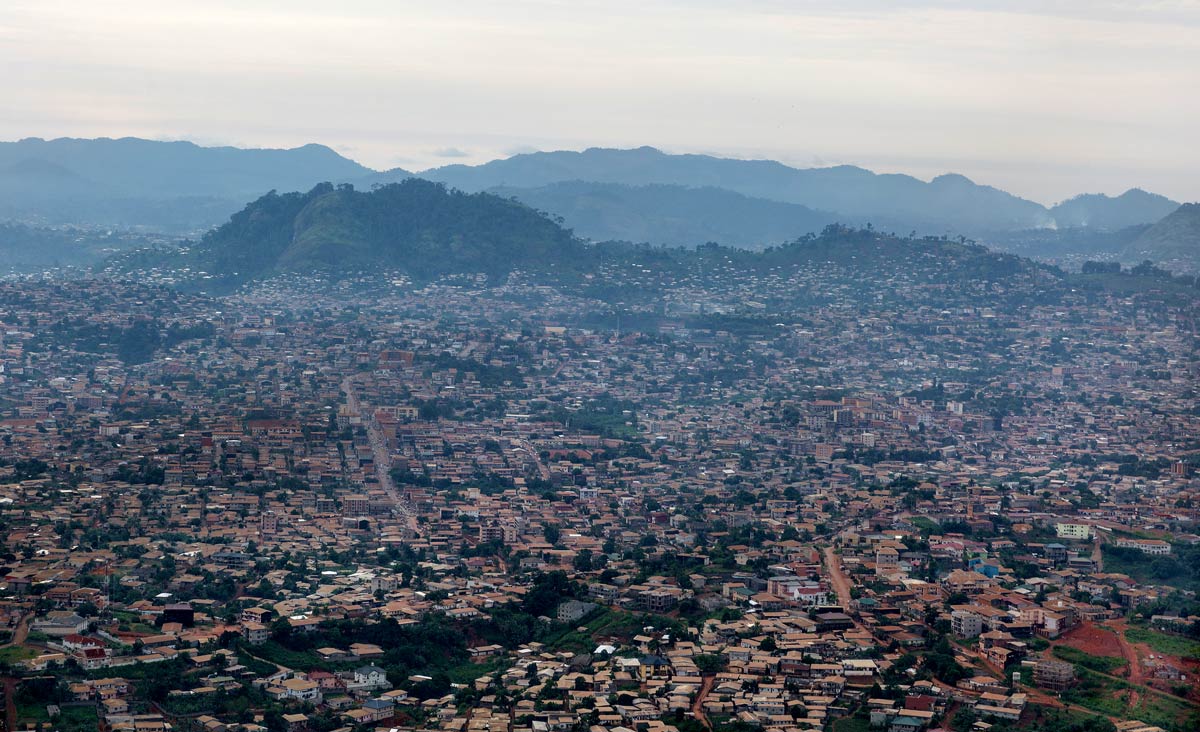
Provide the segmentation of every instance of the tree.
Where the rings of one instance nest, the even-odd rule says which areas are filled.
[[[592,568],[592,554],[591,550],[586,548],[579,551],[573,559],[573,566],[576,571],[583,572],[589,572]]]
[[[720,655],[712,654],[697,654],[693,660],[697,667],[702,673],[711,674],[718,672],[724,665],[724,660]]]
[[[572,597],[574,593],[570,583],[565,573],[560,570],[548,573],[542,573],[537,576],[522,602],[523,609],[532,616],[549,616],[556,606],[564,599]]]

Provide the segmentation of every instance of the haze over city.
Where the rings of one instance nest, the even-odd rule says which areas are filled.
[[[1200,2],[558,0],[419,2],[380,0],[9,0],[0,4],[0,688],[0,732],[1194,732],[1200,729],[1200,115]]]

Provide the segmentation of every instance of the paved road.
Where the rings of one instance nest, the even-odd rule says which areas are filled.
[[[340,388],[346,396],[347,405],[351,411],[360,416],[367,431],[368,439],[372,452],[378,482],[392,500],[395,508],[404,518],[409,528],[415,533],[419,533],[419,526],[415,509],[411,504],[396,488],[391,476],[391,455],[384,436],[371,414],[364,415],[351,377],[345,377]]]
[[[551,479],[551,474],[549,469],[542,461],[539,454],[528,440],[520,439],[518,443],[528,454],[535,463],[542,480],[549,482]]]

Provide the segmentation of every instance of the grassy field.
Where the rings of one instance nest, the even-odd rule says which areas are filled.
[[[41,704],[35,705],[20,705],[17,710],[18,724],[40,725],[58,732],[92,732],[99,728],[99,721],[96,710],[93,706],[81,706],[63,707],[57,717],[51,722],[46,710],[46,706]]]
[[[475,664],[466,664],[448,669],[447,675],[452,683],[467,684],[482,676],[488,675],[507,669],[512,661],[508,659],[500,657],[491,659],[483,663]]]
[[[1088,669],[1079,669],[1079,680],[1076,686],[1061,695],[1065,701],[1114,717],[1139,720],[1168,729],[1187,729],[1196,712],[1195,708],[1180,700],[1167,696],[1157,694],[1144,687],[1138,687],[1120,680],[1102,676]],[[1135,692],[1137,696],[1137,704],[1130,705]]]
[[[643,627],[648,625],[656,627],[656,633],[661,633],[673,626],[678,625],[678,621],[666,617],[604,608],[595,612],[578,625],[574,624],[562,628],[539,639],[554,650],[566,650],[578,653],[590,653],[599,642],[598,638],[614,637],[626,642],[642,632]],[[579,632],[578,627],[587,628],[584,632]]]
[[[1132,643],[1145,643],[1153,650],[1164,655],[1196,659],[1200,659],[1200,642],[1181,636],[1173,635],[1140,627],[1129,627],[1126,631],[1126,639]]]
[[[1101,715],[1070,709],[1059,709],[1047,706],[1033,705],[1030,707],[1032,720],[1025,720],[1033,723],[1032,729],[1060,730],[1071,729],[1082,729],[1084,724],[1095,724],[1098,720],[1103,719]]]
[[[939,533],[941,529],[940,525],[927,517],[923,516],[913,516],[910,520],[911,523],[923,532],[934,533]]]
[[[1082,667],[1111,675],[1116,669],[1126,665],[1125,658],[1118,656],[1097,656],[1086,653],[1075,648],[1060,645],[1053,648],[1052,653],[1057,658]]]
[[[308,670],[328,670],[333,667],[324,662],[315,652],[307,651],[297,651],[287,648],[275,641],[271,640],[254,647],[252,651],[253,655],[273,663],[293,669]]]
[[[835,721],[832,726],[833,732],[871,732],[870,722],[868,717],[855,714],[841,718]]]
[[[9,647],[0,649],[0,663],[14,664],[21,661],[33,658],[37,655],[37,652],[29,648],[19,646],[15,647]]]

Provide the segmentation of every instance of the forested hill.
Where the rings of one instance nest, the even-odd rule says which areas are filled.
[[[470,194],[447,190],[443,185],[418,179],[410,179],[365,192],[346,185],[321,184],[306,193],[270,193],[253,202],[199,242],[178,252],[147,252],[116,264],[125,268],[156,266],[207,273],[214,289],[284,272],[379,270],[401,270],[420,280],[453,273],[483,273],[499,279],[515,269],[535,269],[557,262],[570,262],[583,247],[571,233],[543,215],[520,203],[489,194]]]
[[[1184,204],[1150,228],[1128,245],[1123,258],[1127,261],[1138,261],[1146,259],[1163,264],[1170,271],[1194,274],[1200,273],[1200,203]]]
[[[790,237],[791,243],[757,252],[721,246],[666,248],[614,243],[585,244],[552,218],[517,201],[486,193],[466,194],[423,179],[410,179],[365,192],[324,183],[305,193],[270,193],[256,200],[197,243],[186,243],[177,249],[144,250],[119,256],[106,267],[110,274],[156,277],[190,288],[219,292],[279,274],[354,273],[361,275],[402,272],[418,284],[449,275],[486,275],[489,287],[503,284],[515,269],[526,273],[528,282],[560,287],[605,299],[654,299],[668,289],[691,286],[733,288],[744,278],[776,278],[784,290],[792,288],[787,279],[800,270],[836,273],[850,283],[892,274],[906,281],[940,283],[991,281],[1027,274],[1037,267],[1028,260],[941,237],[899,237],[874,230],[829,225],[819,233]]]

